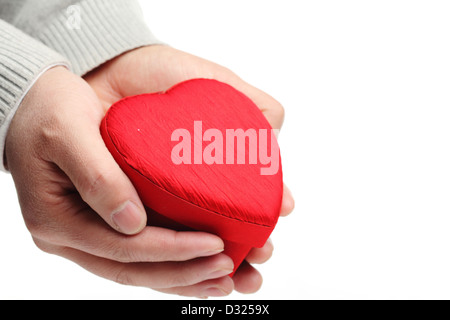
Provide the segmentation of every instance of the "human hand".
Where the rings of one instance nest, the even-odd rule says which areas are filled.
[[[85,78],[97,94],[102,103],[105,112],[114,103],[124,97],[147,93],[164,91],[183,81],[196,78],[206,78],[215,79],[229,84],[247,95],[259,107],[274,129],[281,129],[284,118],[284,110],[281,104],[267,94],[246,83],[231,71],[219,65],[177,50],[167,46],[156,45],[137,49],[122,55],[103,65],[89,74]],[[259,249],[253,249],[246,258],[247,262],[242,265],[235,274],[231,283],[231,279],[223,278],[221,291],[230,292],[234,287],[237,291],[248,293],[257,291],[262,284],[262,277],[249,263],[262,263],[268,260],[272,254],[273,246],[269,240],[264,247]],[[280,215],[285,216],[292,212],[294,207],[294,200],[289,190],[285,186],[281,211]],[[178,293],[184,293],[181,289]]]
[[[230,258],[220,253],[224,248],[221,238],[206,233],[190,232],[177,232],[165,229],[146,226],[146,212],[132,184],[116,163],[104,144],[99,131],[100,123],[104,116],[104,108],[95,93],[85,81],[62,67],[56,67],[42,75],[26,96],[15,116],[8,132],[6,144],[6,161],[15,183],[24,219],[37,246],[44,251],[64,257],[77,263],[86,269],[102,277],[121,283],[152,288],[166,292],[197,296],[224,295],[219,290],[225,286],[222,277],[231,272],[233,265]]]

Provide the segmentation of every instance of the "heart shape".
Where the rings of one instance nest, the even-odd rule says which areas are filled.
[[[235,266],[233,274],[253,247],[262,247],[272,232],[278,220],[283,192],[281,162],[277,140],[270,125],[256,105],[246,96],[227,84],[207,79],[196,79],[183,82],[162,93],[146,94],[126,98],[119,101],[110,108],[101,124],[101,132],[106,145],[118,164],[131,180],[148,211],[148,224],[180,230],[188,229],[213,233],[222,238],[225,244],[225,253],[233,259]]]

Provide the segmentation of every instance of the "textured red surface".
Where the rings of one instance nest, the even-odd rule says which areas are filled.
[[[270,125],[255,104],[243,94],[230,86],[214,80],[196,79],[181,83],[164,93],[148,94],[126,98],[113,105],[102,122],[101,130],[105,143],[115,159],[134,184],[143,202],[148,208],[149,224],[177,228],[181,225],[196,230],[209,232],[219,235],[225,242],[225,252],[232,257],[237,268],[252,247],[262,247],[276,225],[279,215],[283,190],[281,163],[278,172],[273,175],[261,175],[260,169],[266,166],[258,162],[250,165],[248,155],[244,164],[208,164],[203,161],[199,164],[194,164],[194,149],[203,150],[209,143],[194,135],[194,122],[202,121],[202,133],[209,129],[218,129],[226,136],[225,129],[264,129],[271,130]],[[171,140],[172,133],[178,129],[185,129],[191,132],[192,158],[191,164],[175,164],[171,156],[173,148],[180,142]],[[250,141],[246,140],[246,150],[248,151]]]

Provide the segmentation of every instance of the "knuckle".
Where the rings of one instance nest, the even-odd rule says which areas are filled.
[[[46,238],[48,233],[44,224],[38,219],[34,218],[35,219],[31,219],[27,218],[25,223],[28,230],[33,237],[36,237],[42,239]]]
[[[35,237],[32,237],[33,241],[38,249],[44,252],[49,254],[53,254],[55,251],[49,244],[42,240]]]
[[[158,262],[170,260],[174,260],[174,256],[179,256],[178,252],[174,252],[180,246],[179,237],[179,233],[175,231],[167,232],[163,235],[159,236],[157,243],[154,243],[152,250],[152,259],[154,262]]]
[[[126,267],[127,266],[125,266],[118,268],[118,270],[116,272],[113,280],[117,283],[124,285],[134,286],[136,285],[134,280],[130,273]]]
[[[215,79],[228,83],[235,81],[239,78],[238,77],[235,72],[234,72],[229,68],[225,66],[216,63],[214,62],[208,61],[203,65],[205,70],[201,70],[201,74],[199,74],[201,77],[202,73],[204,75],[209,73],[209,76]]]
[[[34,238],[38,238],[47,242],[52,243],[57,241],[59,233],[54,221],[47,220],[40,210],[31,210],[23,209],[22,211],[26,227],[29,232]]]
[[[103,251],[107,253],[110,258],[111,259],[118,262],[125,263],[136,262],[140,262],[135,252],[128,247],[129,246],[122,244],[116,242],[118,241],[114,241],[104,245]]]
[[[185,263],[180,262],[175,264],[177,264],[177,269],[173,274],[169,281],[168,287],[183,287],[191,285],[196,281],[193,281],[194,276],[192,272],[192,268],[191,268]]]
[[[278,102],[274,104],[274,112],[277,117],[281,120],[283,120],[285,117],[285,110],[283,106],[279,103]]]
[[[43,154],[48,150],[55,150],[61,146],[61,142],[62,137],[61,132],[64,131],[60,129],[65,127],[65,125],[61,123],[60,117],[48,115],[45,119],[41,119],[39,124],[40,126],[37,134],[36,149]]]
[[[86,179],[82,182],[81,183],[81,189],[88,195],[94,198],[98,196],[105,190],[105,186],[107,185],[110,178],[110,176],[108,172],[104,170],[99,170],[90,178]]]
[[[166,236],[162,237],[161,236],[161,241],[159,244],[159,248],[161,253],[166,253],[170,251],[173,251],[173,249],[177,244],[177,238],[178,232],[174,231],[175,232],[168,233]]]
[[[222,74],[228,77],[229,78],[236,78],[237,76],[230,68],[220,65],[216,65],[216,67],[219,71]]]

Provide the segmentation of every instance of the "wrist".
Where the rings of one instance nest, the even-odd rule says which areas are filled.
[[[26,128],[30,129],[32,122],[37,122],[37,118],[36,114],[40,112],[37,109],[43,105],[48,97],[51,96],[52,86],[50,79],[58,79],[59,76],[65,74],[71,74],[66,64],[56,64],[50,65],[42,70],[33,80],[18,101],[17,106],[9,114],[4,125],[7,130],[5,130],[5,137],[1,139],[0,144],[3,162],[2,163],[4,171],[9,171],[8,160],[8,152],[12,151],[13,148],[9,142],[12,138],[12,132],[19,140],[23,141],[24,135],[26,135]],[[13,129],[19,124],[21,125],[19,129],[15,130]],[[25,120],[25,115],[29,116],[29,121]]]
[[[7,141],[11,125],[16,115],[18,110],[22,105],[26,97],[41,78],[51,70],[55,69],[59,70],[60,69],[64,70],[68,73],[68,65],[64,62],[56,62],[58,63],[51,64],[45,67],[30,81],[28,85],[24,90],[21,95],[11,109],[0,128],[0,171],[9,171],[8,163],[7,150],[6,152],[7,145]]]

